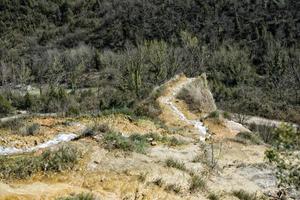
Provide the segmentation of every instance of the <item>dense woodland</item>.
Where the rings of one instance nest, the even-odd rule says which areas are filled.
[[[67,114],[74,114],[116,108],[133,108],[136,103],[147,97],[153,88],[181,72],[189,76],[196,76],[204,72],[207,74],[212,91],[220,109],[236,112],[257,115],[300,123],[300,1],[295,0],[168,0],[33,0],[0,0],[0,83],[1,87],[0,106],[0,115],[6,115],[17,109],[25,109],[34,112],[63,112]],[[12,91],[26,85],[40,89],[38,94],[29,93],[22,95]]]

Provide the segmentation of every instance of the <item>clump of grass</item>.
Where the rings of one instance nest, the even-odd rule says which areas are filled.
[[[229,113],[225,111],[224,113],[223,111],[223,117],[226,119],[231,120],[232,119],[232,115]]]
[[[167,167],[170,167],[175,168],[180,170],[184,170],[182,171],[186,170],[186,168],[184,164],[184,163],[181,162],[173,159],[174,158],[168,158],[165,162]]]
[[[170,137],[172,138],[168,139],[168,142],[167,142],[169,146],[179,146],[184,144],[184,142],[183,141],[178,139],[174,137]]]
[[[0,124],[0,128],[12,130],[17,130],[25,126],[23,119],[19,118],[20,119],[15,119],[5,122],[1,122]]]
[[[29,135],[34,135],[38,133],[40,129],[40,125],[36,123],[34,123],[30,125],[26,128],[26,133],[24,134]]]
[[[219,200],[220,199],[219,196],[213,193],[211,193],[208,195],[208,199],[211,200]]]
[[[150,133],[145,135],[145,137],[148,139],[150,139],[154,141],[163,143],[168,145],[169,146],[179,146],[184,144],[185,142],[176,138],[177,137],[169,137],[165,135],[162,136],[156,133]]]
[[[146,180],[147,173],[140,173],[138,176],[138,180],[141,182],[145,182]]]
[[[153,183],[154,184],[160,187],[162,187],[164,183],[162,179],[163,178],[158,178],[154,180]]]
[[[55,199],[58,200],[95,200],[95,198],[93,194],[89,193],[80,193],[82,194],[72,195],[71,195],[67,197],[62,197]]]
[[[238,191],[233,191],[233,195],[241,200],[258,200],[257,196],[254,194],[249,193],[243,190],[236,190]]]
[[[190,187],[189,186],[190,191],[195,192],[193,191],[198,191],[204,189],[206,186],[206,184],[204,180],[199,176],[198,175],[192,174],[191,180]]]
[[[195,156],[192,161],[194,163],[198,163],[203,161],[204,160],[204,156],[200,154],[199,154]]]
[[[110,132],[106,134],[105,133],[104,140],[107,149],[120,149],[124,151],[134,151],[140,153],[145,153],[146,151],[146,149],[149,145],[145,136],[137,134],[134,134],[129,137],[122,136],[122,134],[113,132]]]
[[[217,119],[221,116],[220,115],[219,111],[215,111],[211,112],[208,116],[208,118],[212,118]]]
[[[167,191],[171,191],[177,194],[180,193],[181,189],[181,187],[179,185],[175,184],[170,184],[166,186],[165,189]]]
[[[238,142],[246,144],[262,144],[262,142],[259,136],[254,133],[250,132],[241,132],[237,134],[234,140],[237,142]]]
[[[118,133],[110,131],[111,132],[107,132],[104,136],[104,141],[106,148],[111,150],[114,149],[120,149],[124,151],[134,151],[140,153],[146,153],[146,149],[149,147],[149,143],[153,141],[162,142],[169,144],[170,146],[174,146],[183,144],[183,142],[179,140],[174,137],[171,138],[167,137],[162,137],[158,134],[152,133],[142,135],[140,134],[132,134],[131,136],[127,137],[124,136],[120,133]]]
[[[58,150],[54,151],[47,150],[40,155],[33,157],[29,155],[25,156],[10,157],[0,156],[0,179],[21,179],[29,177],[34,174],[38,172],[60,172],[64,170],[72,169],[76,165],[78,161],[80,156],[80,152],[76,148],[69,146],[61,146]]]

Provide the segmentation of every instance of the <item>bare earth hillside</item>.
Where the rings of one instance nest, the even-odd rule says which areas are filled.
[[[236,135],[241,132],[251,132],[242,125],[219,116],[212,117],[211,113],[217,110],[212,96],[206,83],[206,79],[204,75],[197,78],[188,78],[181,74],[156,89],[151,97],[140,105],[142,111],[153,111],[155,119],[141,118],[120,114],[114,114],[91,117],[66,118],[58,117],[35,117],[23,120],[23,124],[39,124],[39,132],[31,135],[22,134],[7,127],[2,127],[0,131],[0,149],[11,148],[21,149],[34,147],[44,143],[63,133],[75,134],[77,139],[66,143],[53,144],[48,147],[53,151],[63,145],[75,146],[81,153],[78,163],[70,170],[66,169],[59,172],[50,172],[38,171],[22,179],[0,176],[0,200],[36,200],[40,199],[48,200],[80,193],[91,193],[97,198],[102,200],[117,199],[123,200],[184,199],[192,200],[211,199],[214,194],[223,200],[239,199],[234,195],[234,191],[243,190],[254,195],[259,199],[262,194],[273,194],[276,190],[276,180],[273,170],[265,164],[264,157],[265,145],[248,141],[237,140]],[[33,157],[42,155],[46,148],[39,148],[32,152],[22,154],[6,156],[2,154],[1,159],[16,159],[23,156],[29,156]],[[183,93],[189,97],[184,98]]]

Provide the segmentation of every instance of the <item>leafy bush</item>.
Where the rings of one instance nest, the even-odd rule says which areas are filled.
[[[12,157],[0,156],[0,179],[23,179],[29,177],[35,173],[40,172],[60,172],[64,170],[72,169],[76,165],[78,161],[80,156],[80,152],[74,147],[68,146],[61,146],[58,150],[54,151],[47,150],[38,156],[32,156],[28,155]]]

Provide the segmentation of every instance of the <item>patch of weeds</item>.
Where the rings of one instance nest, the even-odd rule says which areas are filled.
[[[169,146],[179,146],[185,144],[185,142],[176,138],[177,137],[169,137],[166,135],[164,135],[162,136],[156,133],[150,133],[145,135],[144,136],[149,140],[159,142],[165,144],[167,144]]]
[[[193,192],[196,191],[202,190],[206,187],[206,183],[205,182],[200,176],[193,174],[191,178],[191,182],[190,185],[189,190]]]
[[[162,138],[159,134],[155,133],[148,133],[144,135],[146,138],[151,139],[154,141],[161,141]]]
[[[26,128],[26,135],[34,135],[38,133],[39,133],[40,127],[40,125],[36,123],[34,123],[30,125]]]
[[[89,193],[80,193],[82,194],[72,195],[71,195],[67,197],[62,197],[55,199],[58,200],[95,200],[95,198],[93,194]]]
[[[145,182],[146,180],[147,173],[140,173],[138,176],[138,180],[141,182]]]
[[[234,141],[239,142],[245,144],[254,144],[258,145],[263,143],[262,142],[259,136],[254,133],[250,132],[241,132],[239,133],[238,133],[234,139]]]
[[[135,116],[135,115],[132,109],[125,107],[121,108],[114,108],[105,110],[101,112],[102,117],[103,116],[106,116],[114,114],[123,114],[129,116]]]
[[[202,162],[204,158],[203,159],[203,155],[199,154],[195,156],[192,161],[194,163],[198,163]]]
[[[238,191],[233,191],[233,195],[239,199],[242,200],[258,200],[257,196],[254,194],[249,193],[243,190],[236,190]]]
[[[220,115],[219,111],[215,111],[211,112],[208,116],[208,118],[212,118],[217,119],[221,116]]]
[[[134,134],[129,137],[125,137],[121,135],[123,134],[112,132],[108,132],[110,133],[105,134],[104,139],[105,144],[107,149],[111,149],[109,150],[116,149],[120,149],[124,151],[134,151],[140,153],[145,153],[146,151],[146,149],[149,145],[145,136],[137,134]]]
[[[176,194],[180,193],[181,189],[180,185],[172,184],[170,184],[166,186],[165,189],[166,191],[170,191],[176,193]]]
[[[1,122],[0,124],[0,128],[12,130],[17,130],[25,126],[24,121],[23,119],[15,119],[5,122]]]
[[[160,187],[162,187],[164,183],[162,179],[163,178],[158,178],[154,180],[153,183],[154,184]]]
[[[179,146],[184,144],[184,142],[183,141],[178,139],[174,137],[170,137],[172,138],[169,138],[168,143],[169,146]]]
[[[21,179],[29,177],[35,173],[40,172],[62,172],[60,171],[71,169],[77,164],[80,157],[80,153],[75,147],[67,146],[61,146],[58,150],[54,151],[47,150],[40,155],[33,157],[29,155],[13,157],[0,156],[0,179]]]
[[[134,152],[135,151],[139,153],[145,153],[146,151],[146,149],[149,145],[147,139],[148,138],[144,135],[136,134],[134,134],[130,136],[129,139],[133,144],[134,148]]]
[[[229,113],[225,111],[224,113],[223,111],[223,116],[225,119],[232,120],[232,115]]]
[[[219,200],[220,199],[219,196],[213,193],[211,193],[208,195],[208,199],[211,200]]]
[[[170,167],[178,169],[183,171],[187,169],[186,168],[184,164],[184,163],[181,162],[173,159],[174,158],[168,158],[165,162],[167,167]]]
[[[134,147],[132,142],[129,139],[129,138],[122,136],[122,134],[114,132],[108,132],[110,133],[105,134],[104,138],[105,146],[106,148],[111,150],[114,149],[120,149],[124,151],[134,151]]]

